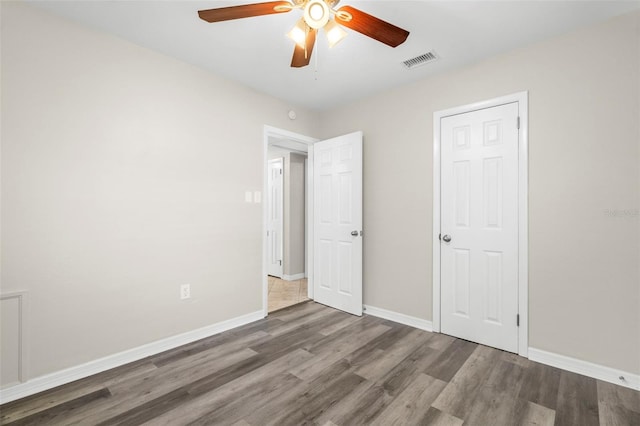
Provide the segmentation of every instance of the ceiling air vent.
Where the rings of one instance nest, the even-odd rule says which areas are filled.
[[[431,51],[426,53],[410,59],[403,61],[404,66],[408,69],[412,69],[419,66],[432,62],[438,59],[438,57],[435,52]]]

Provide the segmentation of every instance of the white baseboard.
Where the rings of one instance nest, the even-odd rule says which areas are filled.
[[[553,353],[529,347],[529,359],[533,361],[576,373],[600,380],[637,390],[640,390],[640,375],[627,372],[566,356]]]
[[[367,305],[364,305],[364,312],[370,315],[389,320],[416,328],[431,332],[433,331],[432,322],[430,321],[407,315],[388,310]]]
[[[300,274],[295,274],[291,275],[283,274],[282,279],[288,281],[292,281],[299,280],[305,278],[305,273],[298,273]]]
[[[0,390],[0,404],[6,403],[96,374],[135,361],[226,331],[264,318],[264,311],[260,310],[198,329],[160,340],[76,366],[35,378],[19,384],[5,388]]]

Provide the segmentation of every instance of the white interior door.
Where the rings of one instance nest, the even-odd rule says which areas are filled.
[[[284,158],[278,158],[268,161],[268,209],[267,232],[267,266],[268,274],[274,276],[281,278],[283,274],[283,230],[284,226],[283,213],[283,174]]]
[[[362,131],[314,143],[314,173],[313,177],[314,193],[314,262],[313,277],[315,301],[356,315],[362,315]]]
[[[441,332],[512,352],[518,352],[518,123],[518,103],[504,105],[446,117],[441,122]]]

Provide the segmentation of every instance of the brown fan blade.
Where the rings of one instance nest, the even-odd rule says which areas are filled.
[[[405,30],[350,6],[343,6],[337,12],[348,12],[353,18],[348,21],[343,19],[340,14],[336,14],[336,22],[344,26],[392,47],[396,47],[404,42],[410,33]]]
[[[316,39],[317,29],[309,29],[306,39],[306,48],[300,47],[297,43],[295,46],[294,53],[292,58],[291,67],[295,67],[297,68],[306,66],[309,64]]]
[[[272,2],[268,2],[251,4],[234,6],[212,9],[198,11],[199,17],[205,21],[210,22],[210,23],[243,18],[266,15],[280,13],[286,13],[292,9],[281,8],[276,11],[275,7],[280,6],[291,6],[291,3],[286,1],[274,1]]]

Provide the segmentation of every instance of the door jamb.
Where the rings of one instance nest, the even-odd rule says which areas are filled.
[[[292,141],[304,143],[308,146],[308,160],[309,167],[313,168],[313,145],[318,139],[274,127],[264,124],[263,137],[263,194],[267,194],[268,156],[267,152],[270,138],[287,139]],[[308,269],[306,272],[308,276],[308,298],[313,299],[313,220],[313,193],[310,193],[307,199],[306,211],[308,220],[306,225],[308,238],[305,242],[306,254],[308,261]],[[268,316],[268,299],[267,236],[266,238],[268,216],[267,203],[263,202],[262,245],[262,305],[264,316]],[[313,191],[313,185],[309,185],[310,191]],[[313,173],[310,173],[311,178],[312,179]]]
[[[432,266],[433,274],[432,280],[433,326],[433,332],[441,332],[441,318],[440,305],[441,301],[440,276],[440,247],[441,219],[440,215],[441,201],[440,185],[441,151],[440,132],[441,120],[446,117],[511,103],[517,102],[520,121],[518,144],[518,269],[518,308],[520,319],[518,334],[518,354],[528,358],[528,91],[524,91],[513,94],[471,104],[434,112],[433,117],[433,224]]]

